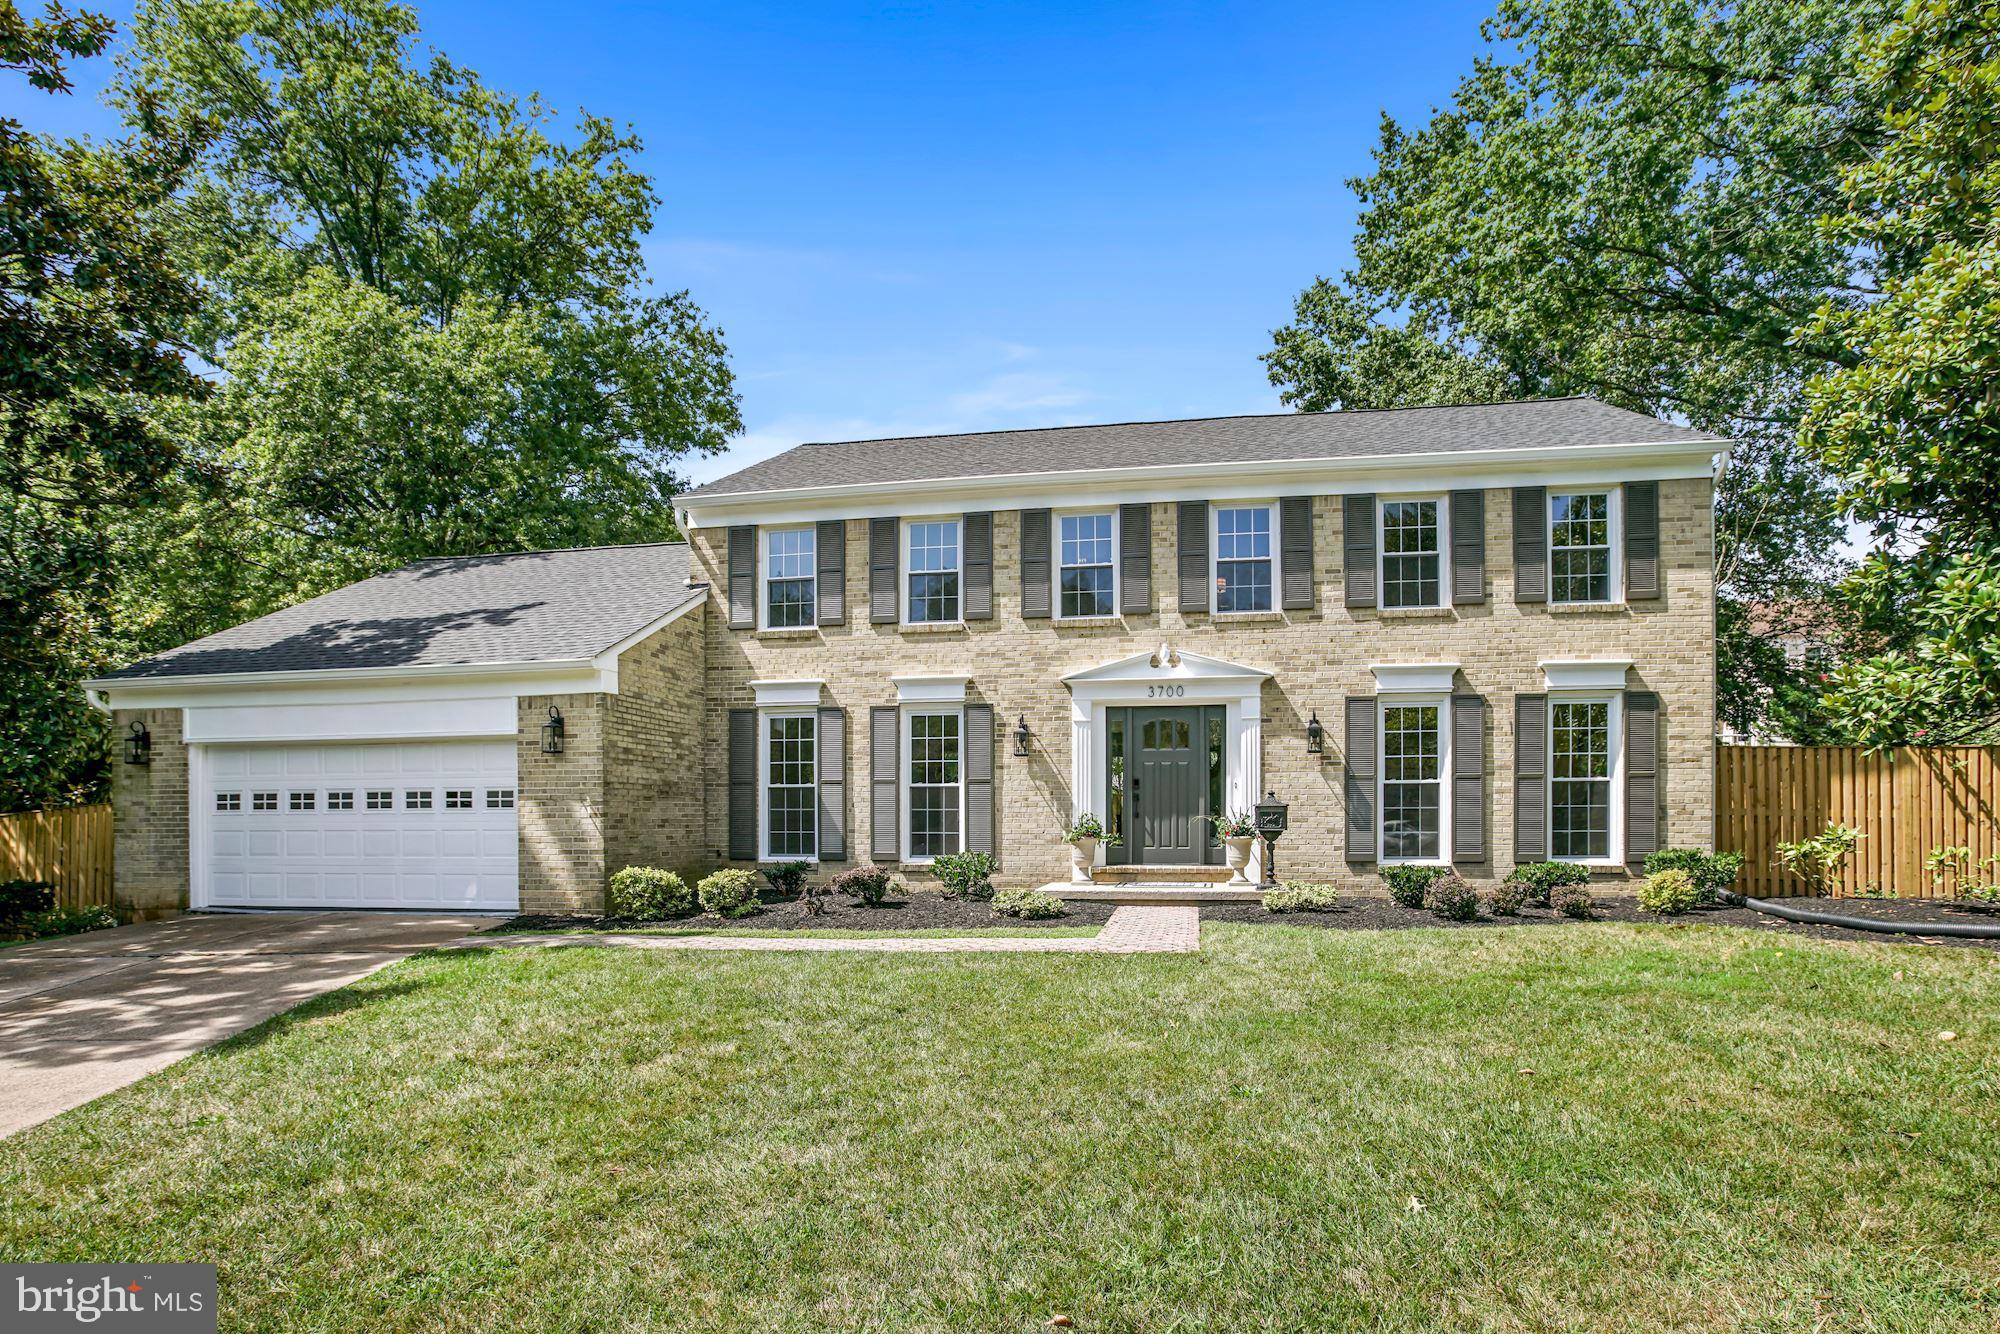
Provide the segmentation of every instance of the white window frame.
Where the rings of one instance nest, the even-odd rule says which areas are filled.
[[[1549,693],[1544,763],[1544,805],[1549,859],[1593,867],[1615,867],[1624,865],[1625,812],[1623,691],[1565,691]],[[1607,856],[1600,858],[1557,856],[1554,851],[1555,836],[1554,825],[1555,812],[1554,787],[1557,780],[1554,761],[1555,707],[1565,704],[1600,704],[1607,704],[1609,794]]]
[[[1101,615],[1065,616],[1062,611],[1062,574],[1064,569],[1062,523],[1067,518],[1110,517],[1112,609],[1106,615],[1114,617],[1122,613],[1121,534],[1120,514],[1117,508],[1092,507],[1053,511],[1051,518],[1051,614],[1054,619],[1070,621],[1104,619]]]
[[[811,629],[818,624],[818,578],[817,525],[807,524],[760,528],[757,546],[758,576],[758,624],[760,629]],[[810,539],[812,556],[810,580],[812,587],[808,618],[801,626],[776,626],[771,623],[769,595],[771,579],[770,543],[773,535],[803,533]]]
[[[1550,604],[1562,606],[1614,606],[1624,603],[1622,516],[1622,486],[1607,485],[1603,486],[1550,486],[1546,488],[1544,536],[1548,563],[1548,590]],[[1555,497],[1559,495],[1572,496],[1602,494],[1607,497],[1608,595],[1605,599],[1558,599],[1555,595],[1554,543],[1555,515]]]
[[[898,595],[900,624],[904,626],[959,626],[964,624],[965,589],[964,515],[959,513],[906,518],[901,521],[899,529],[899,584]],[[957,527],[957,564],[954,571],[958,577],[958,615],[953,619],[934,621],[916,621],[911,618],[911,578],[916,573],[940,573],[944,571],[915,571],[911,557],[911,536],[913,528],[921,524],[951,523]]]
[[[1215,501],[1208,505],[1208,564],[1209,610],[1212,615],[1267,615],[1279,612],[1281,604],[1282,552],[1281,505],[1274,498]],[[1270,523],[1271,604],[1268,608],[1249,611],[1219,612],[1220,584],[1219,567],[1222,562],[1219,546],[1220,513],[1224,510],[1262,509],[1268,511]]]
[[[930,865],[935,859],[935,855],[918,856],[913,853],[912,827],[914,810],[911,794],[910,768],[913,755],[913,719],[917,716],[951,716],[957,719],[960,756],[958,762],[959,852],[965,851],[966,825],[966,738],[965,713],[963,705],[904,704],[900,710],[900,739],[898,785],[900,858],[903,863],[913,865]]]
[[[817,708],[778,707],[758,710],[757,780],[759,861],[769,863],[804,861],[817,866],[819,860],[820,840],[818,790],[821,778],[819,717]],[[813,720],[813,784],[809,787],[813,794],[813,852],[808,856],[775,853],[771,845],[770,792],[770,722],[784,718],[805,718]]]
[[[1453,839],[1451,774],[1453,729],[1450,694],[1406,692],[1389,692],[1377,694],[1376,739],[1376,845],[1379,865],[1450,865]],[[1388,785],[1386,745],[1386,713],[1390,708],[1435,707],[1438,711],[1439,749],[1439,835],[1438,854],[1433,857],[1394,857],[1386,855],[1386,789]]]
[[[1376,570],[1376,604],[1378,611],[1425,611],[1446,609],[1451,605],[1450,529],[1449,497],[1447,493],[1425,493],[1377,495],[1374,507]],[[1388,504],[1432,502],[1436,505],[1438,554],[1438,601],[1427,604],[1408,604],[1392,607],[1386,601],[1388,554],[1385,541],[1385,515]]]

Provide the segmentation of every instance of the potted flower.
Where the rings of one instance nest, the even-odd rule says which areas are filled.
[[[1094,814],[1086,812],[1078,817],[1065,833],[1065,840],[1072,845],[1072,883],[1091,883],[1091,870],[1095,863],[1098,844],[1104,835],[1103,825]]]
[[[1255,841],[1255,826],[1250,816],[1238,814],[1226,814],[1209,818],[1225,847],[1226,862],[1231,874],[1230,885],[1240,885],[1251,883],[1245,873],[1251,857]]]

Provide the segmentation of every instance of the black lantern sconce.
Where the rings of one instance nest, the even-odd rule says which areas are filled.
[[[1267,792],[1266,799],[1256,805],[1254,815],[1256,829],[1265,844],[1263,884],[1273,885],[1278,884],[1275,867],[1274,843],[1288,828],[1288,804],[1277,800],[1274,792]]]
[[[1307,749],[1309,753],[1317,755],[1324,753],[1324,728],[1318,719],[1315,710],[1308,721],[1306,728]]]
[[[149,732],[142,721],[135,721],[130,725],[129,733],[125,743],[125,760],[129,765],[150,765],[152,744]]]
[[[548,710],[548,719],[542,726],[542,752],[549,754],[560,754],[564,752],[565,729],[564,719],[558,708],[552,705]]]
[[[1017,757],[1028,757],[1031,753],[1032,733],[1025,719],[1025,715],[1021,715],[1013,734],[1013,754]]]

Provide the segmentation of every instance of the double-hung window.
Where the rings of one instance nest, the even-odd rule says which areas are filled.
[[[1439,497],[1384,500],[1379,506],[1380,606],[1385,609],[1434,608],[1442,606],[1443,503]]]
[[[1386,699],[1380,707],[1380,798],[1381,826],[1380,859],[1385,862],[1440,862],[1444,860],[1444,825],[1448,812],[1444,783],[1448,754],[1447,706],[1443,700]]]
[[[764,715],[765,835],[765,856],[777,860],[817,858],[817,715],[810,713],[776,713]]]
[[[962,712],[955,710],[906,712],[907,801],[906,860],[927,861],[943,854],[960,852],[963,809],[962,759]]]
[[[1615,493],[1608,491],[1576,492],[1550,492],[1548,496],[1550,599],[1556,603],[1611,603],[1619,597],[1617,564],[1614,560]]]
[[[1557,860],[1602,861],[1612,857],[1613,827],[1615,710],[1610,700],[1550,700],[1549,853]]]
[[[957,518],[913,521],[906,524],[906,620],[911,623],[952,623],[961,620],[960,585],[961,525]]]
[[[816,532],[812,527],[792,529],[772,529],[765,532],[765,623],[768,628],[806,627],[815,624],[816,615]]]
[[[1275,507],[1267,504],[1244,506],[1214,506],[1214,610],[1219,613],[1269,611],[1273,609],[1273,575],[1276,518]]]
[[[1110,616],[1115,613],[1114,516],[1110,512],[1087,514],[1064,514],[1058,519],[1059,616],[1063,618]]]

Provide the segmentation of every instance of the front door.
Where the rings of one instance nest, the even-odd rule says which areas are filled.
[[[1209,766],[1202,708],[1133,709],[1131,711],[1132,760],[1129,820],[1132,840],[1128,860],[1143,865],[1199,864],[1205,860],[1208,830],[1204,819]]]

